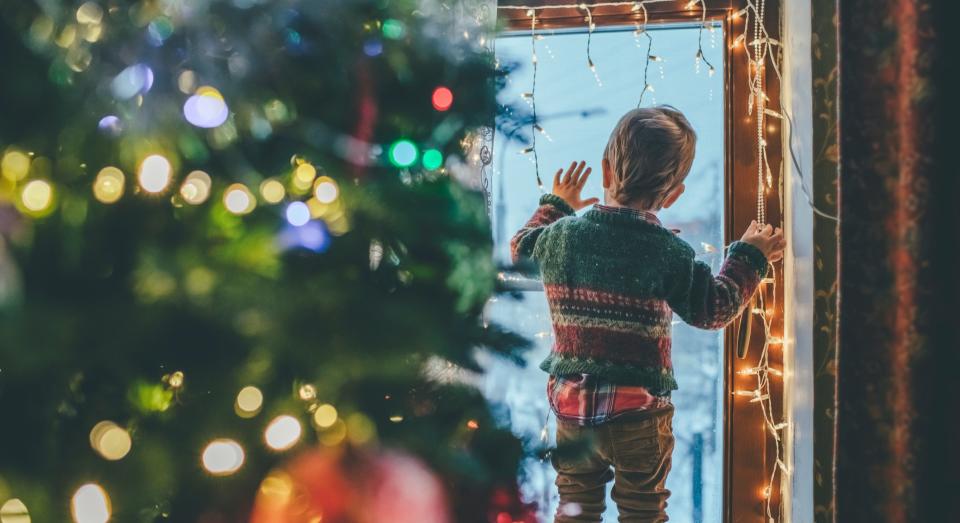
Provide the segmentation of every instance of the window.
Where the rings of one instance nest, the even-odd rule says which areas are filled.
[[[537,150],[545,192],[555,171],[575,160],[585,160],[595,169],[584,194],[602,198],[599,163],[611,129],[625,112],[636,107],[642,90],[648,40],[631,26],[604,27],[591,36],[591,52],[597,76],[587,66],[584,30],[546,31],[538,42],[537,101],[538,119],[544,131],[538,135]],[[650,27],[654,47],[650,52],[662,60],[650,63],[647,82],[654,87],[643,94],[643,106],[666,102],[683,111],[698,132],[697,156],[687,183],[687,191],[677,204],[659,215],[665,226],[682,230],[680,236],[700,250],[700,258],[718,271],[723,240],[724,201],[723,180],[724,136],[721,74],[709,75],[705,64],[698,68],[689,49],[696,49],[700,29],[687,23]],[[681,389],[674,393],[676,446],[668,487],[672,492],[670,511],[672,520],[683,522],[720,522],[722,486],[723,334],[695,329],[677,320],[674,326],[674,363]],[[553,337],[544,293],[529,290],[517,296],[503,295],[490,307],[491,318],[536,341],[526,369],[497,368],[490,379],[498,384],[492,390],[509,390],[501,400],[510,408],[514,429],[534,439],[541,433],[547,413],[545,390],[546,375],[536,367],[549,351]],[[509,265],[509,237],[531,217],[540,195],[531,154],[521,154],[530,138],[528,125],[509,137],[509,131],[497,134],[494,149],[493,199],[496,258],[501,265]],[[505,106],[524,100],[532,85],[531,44],[529,32],[504,33],[496,42],[497,59],[503,67],[514,68],[498,101]],[[535,463],[526,480],[527,491],[541,500],[551,500],[543,515],[551,514],[556,504],[550,465]],[[722,69],[722,28],[716,24],[703,34],[707,61]],[[616,521],[615,504],[608,503],[608,521]],[[513,385],[499,383],[506,375],[521,374],[507,380]]]
[[[700,252],[701,259],[718,270],[722,246],[737,238],[757,213],[757,124],[750,97],[749,63],[745,54],[746,2],[735,1],[722,8],[686,9],[687,1],[644,2],[653,43],[650,53],[664,60],[651,63],[647,77],[654,90],[644,93],[643,104],[668,103],[685,112],[699,134],[697,157],[687,184],[687,192],[676,206],[659,215],[667,226],[681,229],[681,236]],[[779,456],[775,441],[765,430],[764,416],[780,419],[781,383],[771,383],[771,413],[733,391],[750,387],[750,374],[737,372],[757,367],[763,343],[760,335],[744,340],[735,325],[721,333],[702,332],[675,322],[674,362],[681,389],[672,396],[676,405],[674,467],[669,480],[671,521],[688,522],[768,521],[764,497],[770,494],[770,514],[779,511],[779,489],[768,488]],[[629,5],[602,6],[591,9],[596,28],[591,37],[591,55],[598,77],[587,68],[585,12],[553,0],[532,0],[526,3],[537,5],[538,69],[536,96],[538,121],[545,133],[537,133],[537,157],[546,191],[556,170],[574,160],[585,160],[598,171],[586,188],[587,196],[600,196],[599,159],[615,121],[629,108],[636,107],[642,87],[646,37],[637,42],[633,31],[642,16]],[[540,438],[549,409],[545,393],[546,376],[536,366],[549,349],[552,333],[544,295],[535,280],[513,280],[489,307],[489,318],[530,337],[536,343],[524,369],[502,361],[490,361],[484,385],[489,399],[502,402],[515,432],[533,440]],[[529,122],[518,129],[500,128],[495,139],[491,193],[496,259],[509,272],[508,239],[536,208],[539,191],[530,154],[521,154],[531,133]],[[500,99],[523,108],[523,93],[530,93],[530,19],[525,9],[502,9],[498,16],[506,29],[496,41],[496,54],[503,67],[518,63]],[[524,494],[539,504],[544,520],[549,521],[556,504],[551,464],[533,460],[524,469]],[[776,120],[770,120],[765,130],[768,162],[776,167],[782,161]],[[769,223],[780,221],[777,182],[762,193]],[[779,83],[771,70],[763,69],[767,107],[779,106]],[[702,46],[705,58],[716,68],[712,78],[702,63],[698,75],[694,61],[701,21],[706,22]],[[774,27],[779,13],[775,6],[767,6],[765,24]],[[775,302],[767,307],[779,318],[783,305]],[[615,508],[610,503],[606,521],[615,521]],[[781,354],[771,355],[770,363],[779,367]],[[516,5],[515,0],[501,0],[500,6]],[[780,331],[778,319],[771,328]]]

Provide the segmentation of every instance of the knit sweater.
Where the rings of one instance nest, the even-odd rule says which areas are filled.
[[[598,206],[577,217],[571,207],[558,196],[546,194],[533,216],[511,241],[513,259],[531,258],[539,265],[554,328],[555,342],[550,354],[539,367],[554,376],[582,373],[595,375],[616,384],[645,386],[654,394],[666,394],[677,388],[671,360],[671,333],[673,312],[690,325],[706,329],[721,329],[735,318],[755,291],[767,268],[767,261],[761,250],[742,242],[734,242],[718,275],[713,276],[708,265],[695,259],[695,249],[662,226],[622,213],[609,212]]]

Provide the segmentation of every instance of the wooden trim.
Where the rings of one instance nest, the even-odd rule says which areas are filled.
[[[734,325],[725,332],[725,378],[723,519],[725,523],[767,523],[762,494],[777,458],[775,445],[767,432],[760,406],[732,393],[738,389],[754,390],[756,377],[737,375],[738,370],[756,367],[763,347],[762,326],[755,328],[746,358],[741,360],[736,355],[737,333]],[[744,29],[745,18],[730,16],[747,6],[744,0],[708,1],[707,20],[721,22],[724,30],[725,59],[724,65],[725,157],[725,239],[727,243],[738,238],[756,216],[757,140],[755,115],[748,115],[750,88],[748,84],[748,62],[742,45],[732,50],[730,44]],[[572,4],[571,0],[500,0],[500,6],[537,5],[537,30],[545,30],[581,27],[585,24],[583,11],[575,8],[548,8],[552,5]],[[704,15],[699,9],[685,10],[686,0],[647,4],[648,24],[687,22],[698,23]],[[632,25],[643,20],[642,13],[634,12],[630,6],[604,6],[590,9],[596,26]],[[779,121],[772,118],[768,120],[767,151],[769,162],[776,175],[782,162]],[[530,30],[530,19],[525,10],[499,9],[498,16],[500,26],[509,31]],[[781,183],[778,175],[774,189],[765,195],[768,223],[782,224]],[[768,67],[764,70],[770,107],[780,107],[780,86],[773,71]],[[782,419],[783,380],[770,380],[774,420]],[[772,333],[777,336],[783,332],[783,307],[781,291],[772,305],[775,312]],[[766,28],[778,28],[779,4],[772,2],[766,6]],[[769,364],[782,369],[782,347],[771,347]],[[776,517],[780,507],[779,489],[774,486],[772,500],[772,512]],[[775,287],[782,290],[783,278],[778,266]],[[765,286],[760,292],[770,292]]]

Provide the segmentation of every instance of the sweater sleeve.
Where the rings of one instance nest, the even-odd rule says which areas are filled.
[[[510,244],[512,257],[514,264],[523,258],[534,258],[534,250],[546,227],[563,217],[573,215],[575,211],[561,198],[552,194],[545,194],[540,199],[540,205],[528,221],[513,237]]]
[[[670,306],[684,321],[693,326],[705,329],[721,329],[736,318],[755,292],[761,279],[767,272],[767,259],[759,249],[746,243],[737,241],[729,246],[728,255],[718,274],[713,276],[708,265],[693,258],[692,251],[684,260],[678,269],[667,299]]]

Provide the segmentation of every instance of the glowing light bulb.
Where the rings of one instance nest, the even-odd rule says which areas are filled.
[[[0,523],[30,523],[31,519],[26,505],[19,498],[11,498],[4,502],[0,509]]]
[[[418,154],[418,150],[416,145],[412,142],[408,140],[399,140],[391,145],[389,149],[389,160],[395,167],[408,167],[417,161]]]
[[[255,198],[248,188],[242,184],[232,184],[224,193],[223,202],[228,211],[237,215],[244,215],[252,212],[256,205]]]
[[[33,180],[25,185],[21,193],[21,200],[24,207],[28,210],[34,212],[40,212],[46,210],[52,202],[53,196],[53,191],[52,187],[48,182],[41,180]]]
[[[439,168],[443,165],[443,155],[438,149],[429,149],[423,153],[422,160],[423,167],[429,170],[435,170]],[[545,131],[537,126],[539,131],[545,135]]]
[[[163,192],[171,181],[172,169],[170,161],[162,155],[155,154],[146,157],[141,163],[138,173],[138,182],[145,192],[157,194]]]
[[[313,420],[317,427],[323,428],[327,428],[333,425],[338,420],[338,413],[335,407],[329,404],[323,404],[318,407],[314,413]]]
[[[282,183],[274,179],[268,179],[261,183],[260,190],[261,195],[266,202],[272,204],[280,203],[286,195],[286,190]]]
[[[125,176],[121,170],[112,166],[102,168],[96,178],[93,185],[93,192],[96,199],[103,203],[109,204],[114,203],[120,199],[124,192],[124,188]]]
[[[105,420],[98,423],[91,429],[89,437],[92,448],[105,459],[112,461],[120,460],[128,454],[132,446],[132,441],[128,431],[109,420]]]
[[[10,149],[6,152],[0,162],[0,167],[3,177],[11,181],[18,181],[26,177],[29,171],[31,160],[28,155],[19,151]]]
[[[317,394],[316,387],[311,384],[303,384],[299,389],[298,393],[301,400],[307,401],[311,401],[315,399]]]
[[[102,19],[103,13],[102,8],[94,2],[86,2],[79,7],[76,12],[76,20],[82,24],[100,24]]]
[[[203,466],[209,473],[219,476],[224,476],[232,474],[238,470],[243,465],[245,458],[245,454],[243,449],[236,441],[229,439],[217,439],[210,442],[205,448],[202,454],[202,462]]]
[[[106,523],[110,518],[111,513],[109,497],[102,487],[93,483],[87,483],[79,488],[74,494],[71,501],[71,510],[73,518],[76,523]]]
[[[212,185],[212,180],[210,176],[203,171],[196,170],[188,174],[180,188],[180,194],[184,201],[192,205],[199,205],[206,201],[209,197]]]
[[[440,86],[433,91],[432,98],[432,104],[435,109],[442,112],[449,110],[452,105],[454,98],[453,93],[448,87]]]
[[[317,174],[316,168],[311,163],[302,163],[297,166],[294,172],[294,175],[296,179],[308,185],[313,182]]]
[[[268,424],[264,434],[266,443],[270,448],[277,451],[281,451],[289,449],[299,441],[302,433],[302,427],[299,421],[294,417],[287,415],[282,415],[277,417]]]
[[[254,386],[246,386],[238,392],[235,404],[235,411],[241,417],[247,418],[252,417],[260,411],[263,403],[263,395],[260,389]]]
[[[285,214],[287,221],[292,225],[296,227],[302,226],[309,222],[311,218],[310,208],[303,201],[296,201],[291,203],[287,206]]]
[[[203,86],[198,89],[196,93],[187,99],[183,107],[183,113],[186,120],[194,126],[202,128],[213,128],[222,125],[227,119],[229,115],[229,108],[219,91],[209,86]]]
[[[336,200],[339,194],[339,189],[335,181],[328,177],[325,176],[318,179],[315,185],[314,194],[317,200],[322,203],[327,204],[331,203]]]

